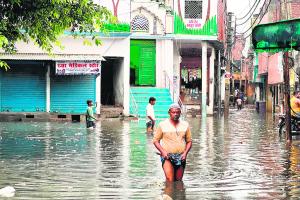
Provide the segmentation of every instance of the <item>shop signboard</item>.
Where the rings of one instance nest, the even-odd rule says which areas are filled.
[[[100,74],[101,70],[101,62],[99,61],[57,61],[56,64],[56,74],[59,75],[95,75]]]

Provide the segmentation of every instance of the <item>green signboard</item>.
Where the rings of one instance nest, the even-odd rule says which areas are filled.
[[[272,52],[287,51],[293,49],[300,50],[300,19],[295,19],[273,23],[257,25],[253,30],[252,35],[252,41],[254,49],[258,52]]]

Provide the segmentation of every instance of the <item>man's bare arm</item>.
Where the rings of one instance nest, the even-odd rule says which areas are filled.
[[[192,141],[190,141],[186,143],[186,147],[185,150],[181,156],[182,161],[183,160],[186,160],[187,155],[189,152],[192,146]]]
[[[161,154],[162,157],[166,159],[169,159],[168,154],[168,152],[163,149],[163,148],[158,141],[156,141],[153,143],[156,148],[158,149]]]

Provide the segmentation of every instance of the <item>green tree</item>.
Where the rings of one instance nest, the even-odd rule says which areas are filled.
[[[32,40],[44,50],[50,54],[54,44],[59,44],[58,37],[66,30],[74,31],[74,36],[82,33],[86,33],[92,37],[97,45],[101,43],[97,36],[97,32],[103,28],[103,22],[111,20],[111,13],[106,8],[94,3],[93,0],[0,0],[0,46],[5,52],[12,53],[16,52],[15,44],[19,39],[25,42]],[[0,60],[0,67],[8,68],[7,64]]]

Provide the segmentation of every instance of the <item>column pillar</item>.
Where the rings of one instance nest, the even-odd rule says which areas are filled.
[[[127,116],[129,115],[129,111],[130,95],[130,82],[129,78],[130,72],[130,47],[126,53],[125,52],[123,66],[124,71],[123,76],[123,80],[124,88],[123,86],[124,92],[123,106],[124,108],[123,113],[126,117]],[[128,37],[127,42],[128,40],[128,46],[130,46],[130,40]]]
[[[207,44],[204,40],[201,44],[202,46],[202,95],[201,108],[201,112],[202,116],[206,116],[207,112],[207,93]]]
[[[50,100],[51,90],[50,83],[51,85],[50,80],[51,82],[50,77],[50,63],[47,63],[46,68],[47,68],[46,77],[46,112],[50,112]]]
[[[96,100],[95,100],[97,103],[96,114],[102,114],[100,113],[101,107],[101,75],[98,75],[96,78],[96,88],[95,86],[96,90]]]
[[[209,106],[207,108],[207,114],[209,115],[213,115],[214,99],[214,81],[215,83],[214,74],[214,66],[215,54],[215,50],[213,47],[212,50],[210,58],[210,63],[209,68],[210,66],[209,75]]]

